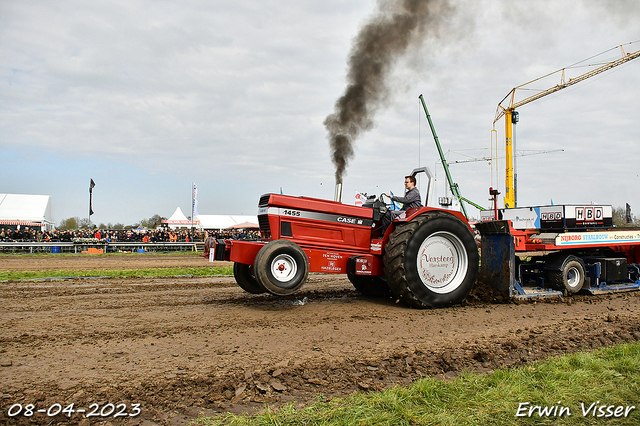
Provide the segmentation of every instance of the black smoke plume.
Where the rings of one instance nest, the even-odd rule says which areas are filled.
[[[396,61],[407,53],[418,47],[428,38],[438,35],[441,20],[448,16],[454,10],[447,0],[379,0],[378,9],[369,22],[363,27],[354,40],[348,63],[347,86],[344,93],[335,104],[335,111],[325,119],[324,124],[327,129],[332,153],[332,160],[336,168],[335,175],[336,183],[342,183],[349,160],[354,156],[353,142],[364,131],[370,130],[374,124],[374,116],[378,109],[386,103],[390,91],[388,78]]]

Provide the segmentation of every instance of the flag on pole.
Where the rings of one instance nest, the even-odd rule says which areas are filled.
[[[197,186],[194,182],[193,184],[192,204],[192,219],[193,221],[196,216],[198,216],[198,212],[197,207],[198,209],[197,192]]]
[[[90,181],[90,185],[89,189],[90,195],[89,212],[89,216],[90,216],[95,213],[94,212],[92,209],[92,191],[95,186],[95,183],[93,179],[91,177]]]

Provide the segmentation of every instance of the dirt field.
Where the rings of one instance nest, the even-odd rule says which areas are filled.
[[[640,340],[640,293],[628,293],[531,303],[492,303],[472,299],[463,306],[436,310],[410,310],[389,300],[367,299],[355,292],[345,276],[311,275],[308,283],[295,296],[284,298],[244,293],[230,277],[182,278],[83,279],[0,283],[0,424],[79,424],[182,425],[200,414],[249,412],[294,401],[299,404],[310,403],[317,395],[342,396],[355,391],[379,390],[426,376],[453,378],[464,370],[487,372],[500,367],[514,366],[553,355]],[[0,270],[107,269],[172,266],[209,266],[207,260],[194,256],[158,256],[137,254],[129,256],[0,256]],[[47,415],[73,403],[75,409],[96,409],[98,415],[89,420],[77,412],[69,417]],[[8,415],[17,405],[35,404],[33,417]],[[134,417],[114,417],[108,404],[113,404],[117,412],[134,414],[138,403],[140,414]]]

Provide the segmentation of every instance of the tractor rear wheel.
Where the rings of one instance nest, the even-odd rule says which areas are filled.
[[[387,298],[393,295],[387,283],[383,278],[376,276],[368,276],[349,273],[347,275],[349,280],[358,292],[365,296],[372,297],[383,297]]]
[[[309,263],[307,255],[301,247],[295,243],[288,240],[274,240],[264,245],[257,254],[254,261],[254,273],[257,280],[269,293],[276,295],[286,295],[296,292],[305,282],[309,272]]]
[[[424,308],[444,307],[462,302],[470,292],[477,279],[479,264],[478,249],[473,235],[466,224],[456,217],[446,212],[430,212],[419,216],[405,224],[397,224],[385,247],[384,261],[388,285],[396,298],[411,307]]]
[[[249,265],[235,262],[233,266],[233,271],[235,280],[241,288],[249,293],[256,294],[261,294],[266,292],[266,289],[257,281],[253,272],[253,265]]]

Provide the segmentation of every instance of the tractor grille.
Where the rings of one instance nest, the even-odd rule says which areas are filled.
[[[262,239],[270,239],[271,237],[268,215],[259,215],[258,218],[259,226]]]
[[[262,196],[261,195],[258,205],[258,207],[262,207],[267,206],[271,196],[271,194],[266,194]]]

